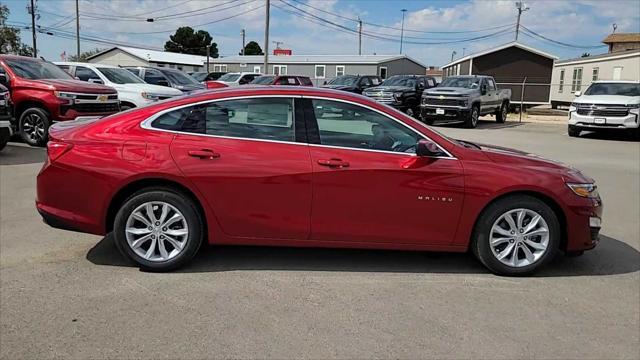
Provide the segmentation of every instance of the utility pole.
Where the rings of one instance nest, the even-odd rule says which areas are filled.
[[[358,32],[359,36],[358,41],[358,55],[362,55],[362,21],[359,16],[358,19]]]
[[[34,0],[30,0],[30,6],[27,6],[27,9],[31,16],[32,26],[32,30],[33,52],[33,57],[37,59],[37,52],[36,31],[36,27],[35,23],[36,17],[36,8],[34,3],[35,1]]]
[[[464,46],[463,49],[462,55],[464,58],[466,49]]]
[[[265,46],[264,53],[264,74],[268,74],[268,67],[269,45],[269,32],[270,10],[270,0],[265,0],[266,2],[265,25],[265,33],[264,48]]]
[[[245,56],[245,36],[246,34],[245,29],[243,29],[241,30],[242,42],[242,46],[241,55]]]
[[[516,28],[515,37],[515,41],[518,41],[520,22],[522,12],[529,10],[529,7],[521,1],[517,1],[519,2],[516,2],[516,7],[518,11],[517,21]]]
[[[407,9],[403,9],[401,10],[402,14],[401,33],[400,50],[400,54],[402,54],[403,42],[404,24],[405,12],[406,14]]]
[[[454,56],[458,53],[455,51],[456,50],[452,51],[451,58],[451,62],[453,62]]]
[[[80,39],[79,35],[80,31],[79,18],[79,0],[75,0],[76,10],[76,27],[77,47],[77,61],[80,61]]]
[[[209,67],[210,61],[209,62],[210,56],[210,51],[211,45],[207,45],[206,48],[206,54],[207,58],[206,63],[206,71],[208,74],[209,70],[210,66]],[[244,54],[244,50],[243,48],[243,52]]]

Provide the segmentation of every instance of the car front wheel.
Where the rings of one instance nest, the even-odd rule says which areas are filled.
[[[560,227],[557,217],[551,208],[541,200],[530,196],[521,195],[507,197],[497,201],[489,206],[482,214],[476,227],[472,244],[472,251],[487,268],[495,274],[513,276],[531,274],[553,258],[558,248],[560,237]]]
[[[47,143],[48,137],[48,131],[50,124],[49,116],[45,110],[38,108],[29,108],[22,113],[19,120],[19,134],[26,143],[32,146],[43,146]]]
[[[477,105],[473,105],[465,122],[465,127],[470,128],[476,128],[478,122],[479,116],[479,106]]]
[[[184,265],[194,257],[200,246],[203,236],[203,223],[198,211],[192,200],[183,194],[162,188],[144,190],[135,194],[125,201],[116,216],[114,226],[114,238],[117,247],[122,254],[136,263],[141,268],[148,271],[168,271],[176,269]]]
[[[580,135],[581,131],[580,129],[574,126],[570,125],[568,127],[568,135],[571,137],[577,137]]]

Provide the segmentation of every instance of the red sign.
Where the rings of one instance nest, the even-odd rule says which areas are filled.
[[[274,49],[273,51],[273,55],[280,56],[292,55],[292,50],[290,49]]]

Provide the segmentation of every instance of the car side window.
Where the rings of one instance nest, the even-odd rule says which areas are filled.
[[[292,98],[251,98],[245,99],[219,101],[206,104],[206,134],[211,135],[267,140],[286,141],[295,141],[294,122],[294,104]]]
[[[321,145],[325,145],[359,149],[365,149],[409,153],[415,153],[415,145],[421,136],[411,129],[388,117],[377,112],[358,105],[328,100],[312,99],[314,113],[317,121]]]
[[[362,77],[360,81],[360,86],[366,87],[370,87],[372,85],[371,80],[371,79],[367,77]]]
[[[83,81],[87,81],[90,79],[100,79],[100,77],[92,70],[84,67],[78,66],[76,66],[75,75],[78,78]]]
[[[436,85],[434,80],[433,78],[429,78],[427,79],[428,85],[428,87],[434,87]]]
[[[313,86],[313,84],[309,77],[300,77],[299,79],[302,85],[305,86]]]
[[[281,77],[279,80],[279,84],[282,85],[300,85],[295,77]]]
[[[161,82],[168,82],[168,81],[162,73],[156,70],[150,69],[146,69],[145,72],[144,77],[144,81],[150,84],[154,84],[157,85]]]
[[[375,86],[379,85],[380,83],[381,85],[381,80],[380,82],[379,78],[375,77],[370,77],[372,78],[368,78],[370,79],[372,84]]]
[[[487,86],[489,91],[493,91],[497,89],[496,88],[495,83],[493,79],[487,79]]]
[[[167,112],[159,116],[152,122],[151,126],[154,128],[166,130],[194,133],[204,133],[205,127],[205,113],[203,105],[197,106],[190,106],[170,111]]]

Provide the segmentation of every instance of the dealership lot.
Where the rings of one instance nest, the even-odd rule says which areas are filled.
[[[571,164],[597,180],[605,205],[601,245],[579,258],[560,257],[533,278],[504,278],[491,275],[469,254],[434,254],[357,250],[205,247],[190,266],[168,275],[144,273],[126,263],[109,239],[52,229],[42,223],[34,207],[35,177],[46,154],[42,149],[10,145],[0,156],[0,352],[2,358],[100,357],[189,358],[416,358],[420,357],[465,358],[638,358],[640,352],[640,143],[615,135],[587,135],[582,138],[568,138],[565,125],[487,121],[474,130],[451,127],[436,127],[442,133],[467,140],[519,148]]]

